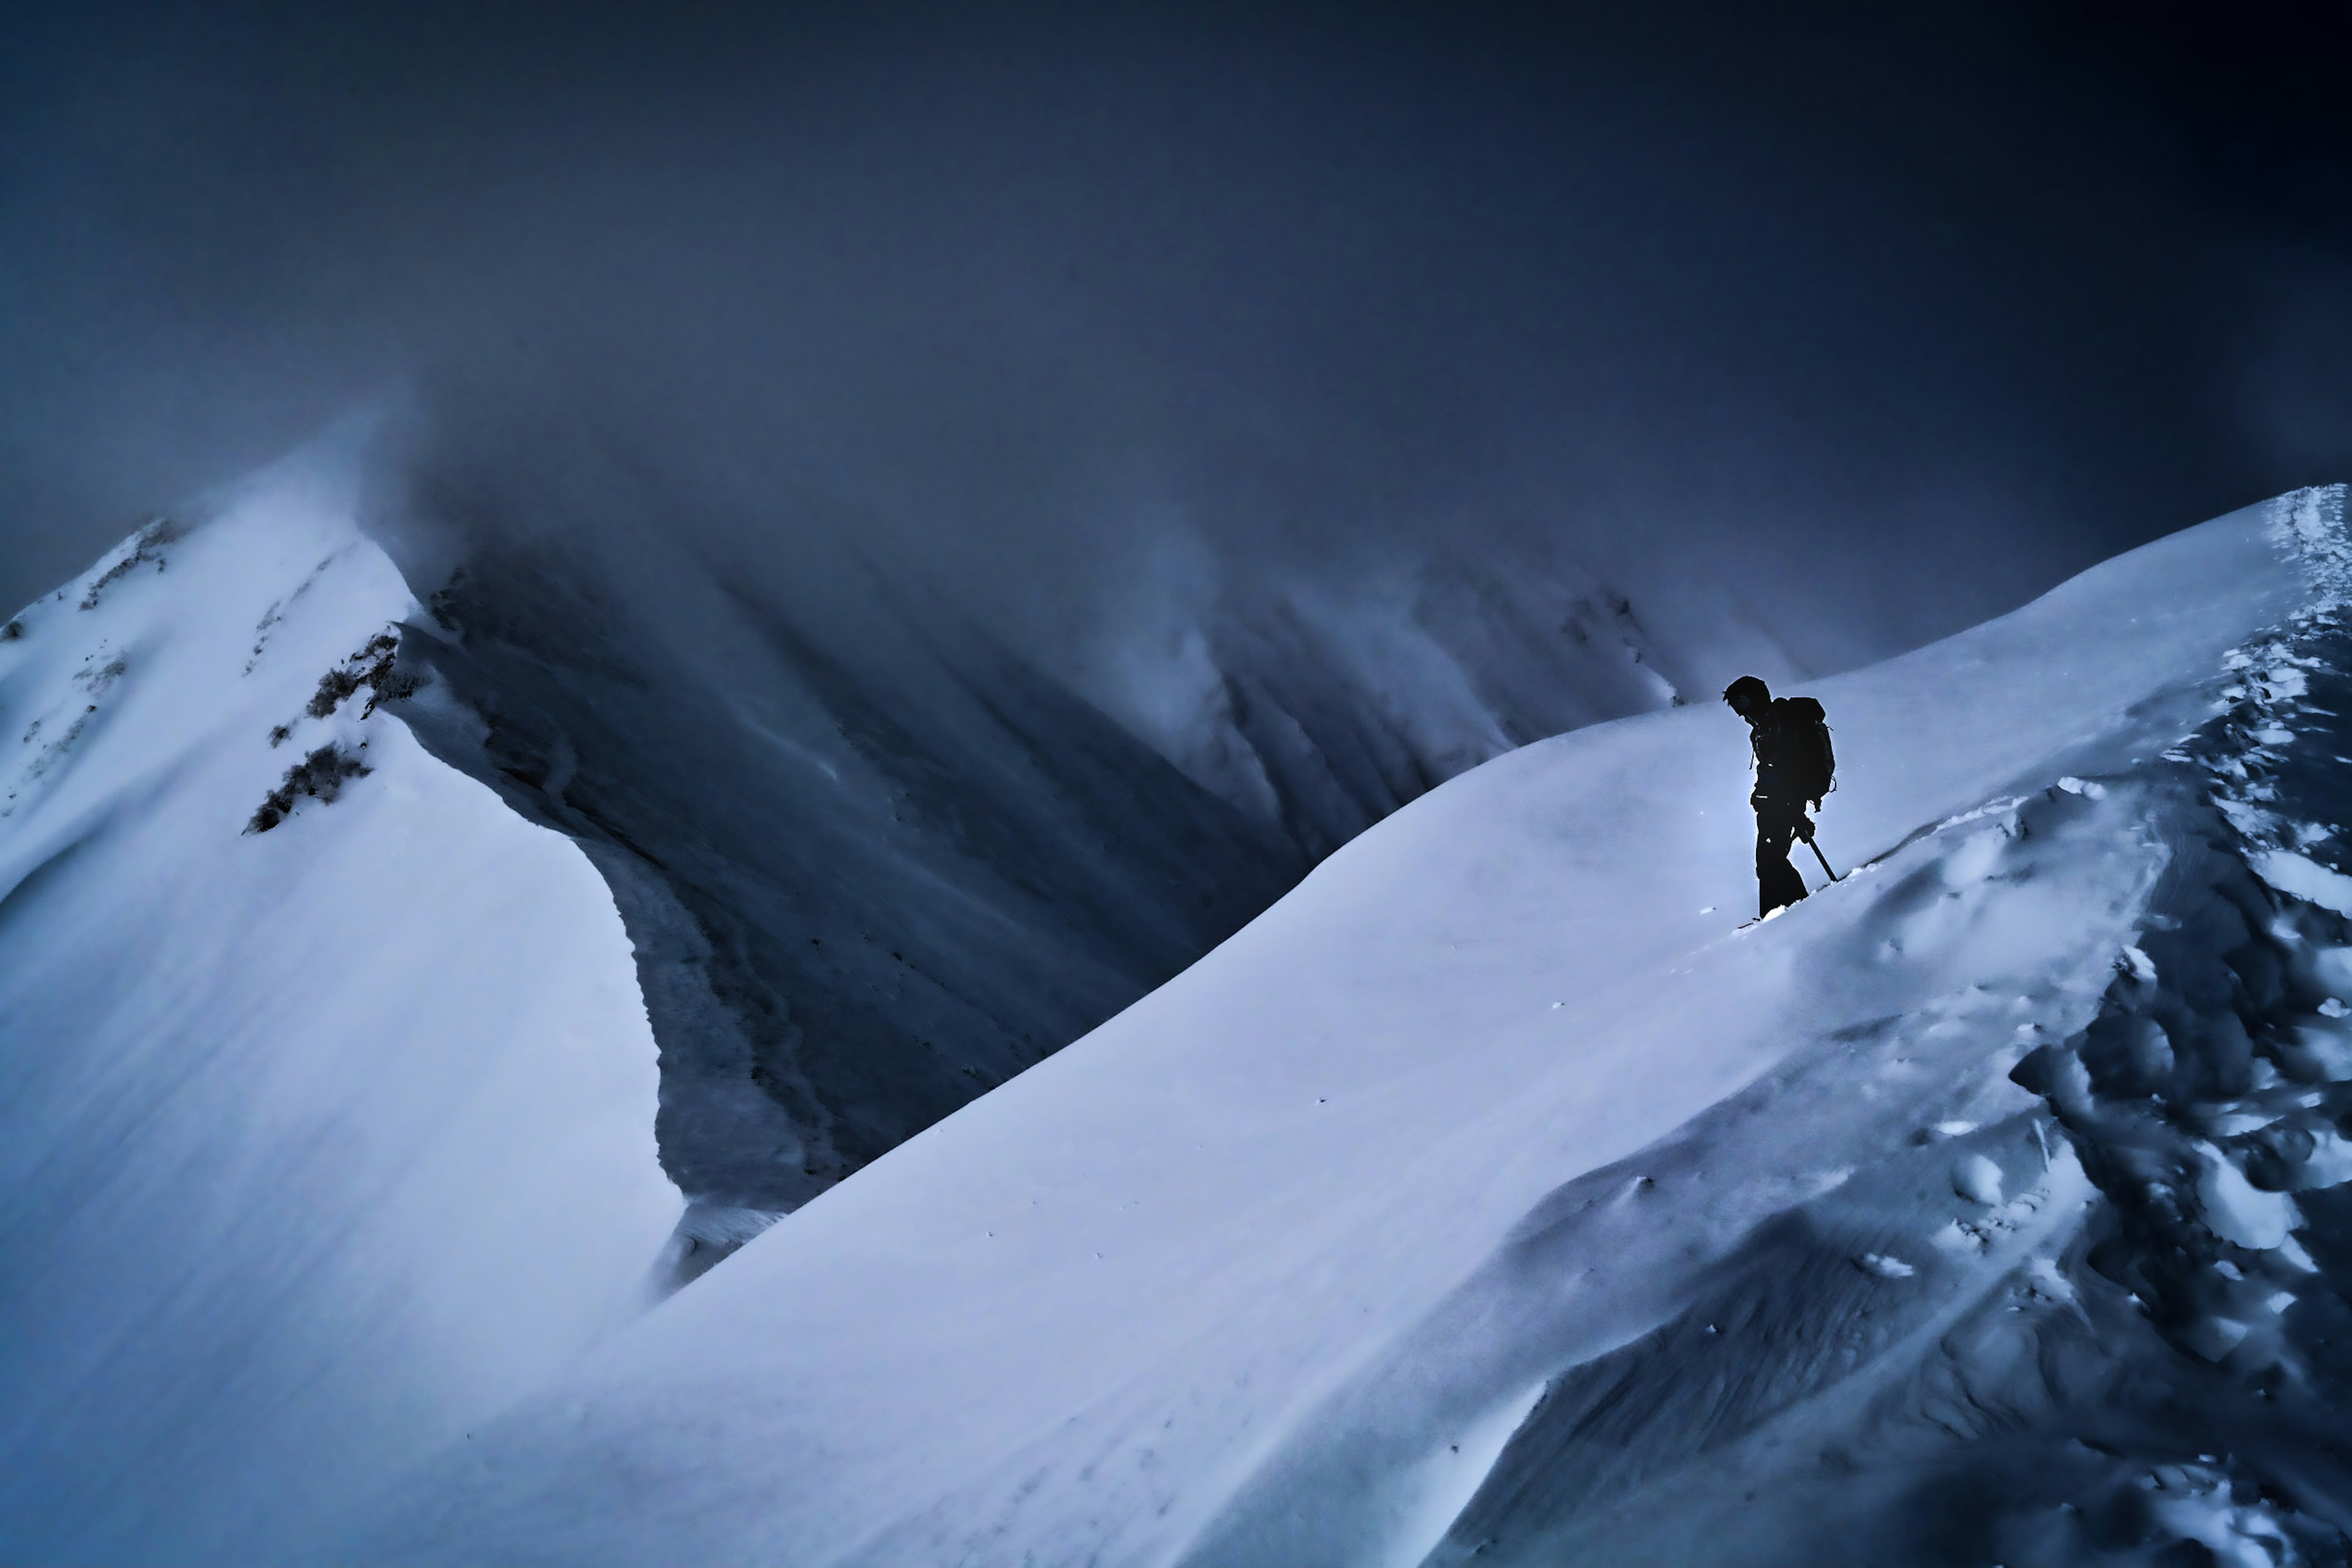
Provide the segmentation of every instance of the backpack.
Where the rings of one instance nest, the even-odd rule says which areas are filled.
[[[1818,802],[1834,788],[1835,760],[1831,734],[1823,708],[1817,700],[1804,696],[1781,700],[1774,705],[1784,710],[1782,756],[1800,799]]]

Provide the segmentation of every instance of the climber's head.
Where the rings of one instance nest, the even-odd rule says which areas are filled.
[[[1771,700],[1769,690],[1765,682],[1754,676],[1743,676],[1734,680],[1722,693],[1722,700],[1743,718],[1751,719],[1765,710]]]

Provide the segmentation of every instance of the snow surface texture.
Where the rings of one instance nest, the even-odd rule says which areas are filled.
[[[489,791],[430,758],[375,701],[402,684],[380,635],[415,606],[392,563],[362,536],[323,458],[266,475],[196,528],[158,522],[0,628],[0,1561],[44,1563],[268,1562],[347,1509],[354,1492],[454,1440],[635,1314],[680,1203],[654,1158],[655,1052],[618,915],[594,870],[569,841],[518,820]]]
[[[2342,1561],[2352,1500],[2340,1448],[2347,1243],[2342,1083],[2352,1080],[2346,870],[2327,858],[2343,790],[2317,690],[2343,689],[2341,489],[2238,513],[2112,561],[1999,622],[1820,686],[1848,773],[1822,824],[1828,849],[1873,858],[1844,883],[1752,930],[1727,929],[1751,899],[1742,727],[1711,706],[1628,720],[1522,749],[1442,787],[1346,847],[1231,942],[1092,1035],[894,1151],[763,1235],[541,1395],[396,1487],[336,1549],[368,1560],[909,1564]]]

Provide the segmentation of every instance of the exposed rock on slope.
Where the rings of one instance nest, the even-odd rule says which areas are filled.
[[[392,1473],[462,1436],[638,1311],[680,1204],[654,1152],[655,1051],[613,900],[572,844],[525,823],[349,691],[320,704],[320,682],[415,606],[398,573],[352,523],[352,498],[326,466],[291,462],[195,526],[145,529],[75,583],[24,610],[0,642],[0,1560],[45,1563],[273,1562]]]

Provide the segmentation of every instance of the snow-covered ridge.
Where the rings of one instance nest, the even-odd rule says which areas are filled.
[[[2305,489],[2278,497],[2267,508],[2273,542],[2299,560],[2314,590],[2312,601],[2300,615],[2305,618],[2342,608],[2352,600],[2352,538],[2346,531],[2347,485],[2339,484]]]
[[[2333,1020],[2352,1012],[2344,916],[2245,872],[2246,855],[2294,852],[2327,873],[2326,835],[2238,840],[2200,781],[2262,777],[2293,754],[2342,803],[2342,776],[2293,737],[2320,713],[2249,709],[2327,668],[2341,493],[2240,512],[2124,556],[1969,634],[1811,689],[1829,708],[1846,775],[1822,828],[1848,880],[1753,931],[1730,929],[1751,897],[1743,731],[1712,705],[1624,721],[1522,749],[1438,789],[1342,850],[1237,937],[1099,1030],[821,1195],[603,1351],[558,1394],[528,1403],[382,1501],[342,1549],[382,1560],[1202,1563],[1719,1561],[1732,1541],[1776,1561],[2136,1561],[2188,1538],[2237,1560],[2326,1553],[2347,1500],[2306,1437],[2339,1397],[2325,1343],[2342,1311],[2341,1252],[2311,1246],[2301,1286],[2264,1262],[2335,1200]],[[2150,1038],[2127,1015],[2179,1021],[2164,1105],[2098,1064]],[[2267,1447],[2246,1435],[2297,1378],[2315,1392]],[[2210,852],[2239,871],[2181,881]]]
[[[654,1160],[655,1052],[612,899],[573,845],[516,819],[489,792],[432,759],[373,698],[391,678],[380,637],[415,607],[396,570],[352,522],[352,499],[332,463],[298,459],[262,478],[194,525],[155,523],[0,628],[0,1559],[37,1563],[271,1561],[394,1469],[454,1439],[635,1314],[679,1203]]]
[[[1315,590],[1253,579],[1219,585],[1171,563],[1159,596],[1107,606],[1104,645],[1075,665],[1004,643],[908,565],[884,571],[825,542],[839,520],[786,509],[769,525],[806,533],[796,570],[759,574],[649,540],[603,546],[584,525],[548,550],[476,531],[464,567],[406,632],[403,667],[433,671],[449,704],[404,716],[434,753],[488,784],[521,814],[574,837],[606,875],[637,949],[642,986],[664,1051],[660,1142],[667,1167],[693,1201],[689,1270],[1108,1017],[1195,960],[1284,893],[1324,854],[1444,779],[1531,739],[1672,703],[1693,669],[1738,648],[1777,681],[1786,661],[1738,617],[1646,602],[1642,613],[1571,563],[1523,556],[1368,571]],[[554,528],[561,502],[510,495],[509,507]]]

